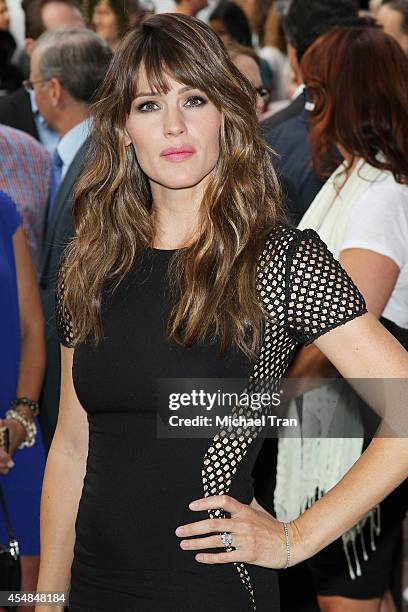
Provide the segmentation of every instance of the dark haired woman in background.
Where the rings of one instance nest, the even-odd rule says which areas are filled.
[[[309,94],[315,105],[311,115],[312,126],[310,136],[315,170],[321,175],[331,175],[302,219],[299,228],[314,228],[362,291],[369,311],[378,318],[408,347],[408,156],[408,63],[399,45],[378,27],[336,28],[316,41],[303,58],[301,66]],[[365,525],[358,525],[308,563],[314,579],[321,609],[327,611],[377,612],[389,587],[408,496],[406,483],[381,505],[381,522],[378,508],[372,511]],[[296,440],[282,440],[279,444],[278,475],[275,502],[278,517],[287,521],[308,505],[317,489],[321,495],[336,484],[360,455],[364,446],[363,431],[361,436],[347,439],[304,440],[300,449]],[[342,389],[340,395],[337,384],[313,390],[303,396],[304,432],[309,422],[305,415],[310,408],[311,419],[316,419],[315,406],[337,404],[339,411],[353,422],[359,411],[360,401],[351,389]],[[302,348],[291,369],[293,377],[337,375],[325,356],[315,347]],[[376,552],[370,545],[370,528],[377,533]],[[339,167],[333,144],[337,146],[345,161]],[[382,611],[394,609],[391,603],[383,604]],[[348,564],[342,548],[348,553]],[[368,559],[364,550],[365,541]]]
[[[232,40],[246,47],[252,47],[252,37],[251,32],[247,18],[242,9],[236,4],[228,0],[222,0],[211,13],[209,17],[209,24],[224,42]]]
[[[247,17],[241,7],[229,0],[222,0],[212,12],[209,17],[209,24],[220,37],[226,45],[233,40],[239,44],[252,49],[252,35]],[[273,82],[273,73],[266,60],[260,60],[260,64],[262,81],[263,86],[271,89]]]
[[[88,9],[90,23],[95,32],[108,43],[112,50],[116,49],[125,32],[129,26],[129,17],[125,0],[89,0]]]
[[[255,111],[255,91],[230,60],[217,35],[204,23],[188,16],[160,14],[145,20],[139,29],[130,32],[117,50],[94,107],[91,149],[74,202],[75,237],[64,260],[58,292],[58,320],[63,347],[61,400],[57,427],[47,461],[42,501],[42,555],[38,590],[70,590],[69,612],[123,609],[141,612],[278,611],[279,607],[276,573],[271,570],[301,561],[341,534],[402,480],[408,469],[408,440],[376,439],[339,486],[291,525],[278,522],[254,501],[251,472],[262,442],[257,429],[249,425],[238,437],[229,427],[218,430],[214,438],[163,438],[157,436],[157,379],[250,378],[253,386],[263,374],[280,381],[300,343],[316,342],[345,376],[408,377],[408,359],[404,350],[367,310],[358,290],[313,231],[300,232],[280,222],[280,195],[268,150],[261,137]],[[322,299],[305,302],[303,293],[315,287]],[[343,312],[330,307],[333,294],[347,304]],[[361,486],[381,465],[384,469],[368,487]],[[385,364],[377,357],[382,349],[390,356]]]

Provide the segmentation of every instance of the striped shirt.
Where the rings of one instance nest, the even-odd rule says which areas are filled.
[[[16,204],[18,209],[22,216],[23,224],[36,270],[39,271],[39,265],[45,214],[51,179],[51,159],[49,154],[41,144],[24,132],[0,124],[0,190],[4,191]]]

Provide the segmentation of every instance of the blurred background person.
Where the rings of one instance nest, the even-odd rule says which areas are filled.
[[[31,0],[25,8],[26,22],[26,36],[24,57],[20,59],[20,65],[23,73],[29,74],[29,59],[34,43],[43,32],[55,30],[64,27],[85,27],[85,22],[80,4],[73,0]],[[27,80],[25,88],[21,87],[13,93],[0,99],[0,123],[26,132],[42,143],[49,152],[53,153],[56,147],[59,136],[46,122],[38,110],[35,100],[35,89],[44,84]]]
[[[0,31],[7,31],[9,30],[10,22],[10,17],[8,7],[6,0],[0,0]]]
[[[263,31],[262,46],[257,50],[260,57],[267,61],[272,70],[274,76],[274,80],[272,94],[272,100],[281,104],[275,104],[271,110],[279,109],[288,104],[288,81],[289,65],[287,57],[287,46],[283,26],[284,12],[285,4],[279,11],[279,3],[274,2],[268,11]]]
[[[9,31],[0,29],[0,98],[15,91],[21,87],[22,75],[16,66],[12,62],[13,55],[16,49],[16,44],[13,37]]]
[[[16,205],[21,216],[34,267],[38,276],[40,265],[40,258],[43,239],[43,233],[46,207],[50,191],[51,175],[51,157],[41,144],[26,133],[0,124],[0,190],[6,193]]]
[[[89,106],[96,90],[104,76],[112,56],[112,52],[108,44],[89,29],[74,28],[47,32],[38,39],[32,51],[30,77],[32,81],[44,81],[36,89],[35,94],[38,107],[45,120],[59,136],[60,140],[53,156],[51,192],[46,215],[45,231],[41,261],[40,290],[45,320],[47,366],[41,398],[41,424],[45,447],[49,448],[57,420],[60,383],[60,359],[59,342],[55,326],[55,288],[61,256],[66,245],[73,235],[71,212],[72,193],[84,158],[89,130]]]
[[[239,44],[233,41],[229,41],[226,45],[227,50],[232,61],[241,73],[250,81],[257,93],[256,106],[257,117],[260,121],[267,105],[269,97],[269,93],[267,89],[263,87],[261,76],[260,62],[259,58],[254,50]]]
[[[285,22],[285,28],[288,38],[288,54],[299,84],[298,94],[289,106],[261,123],[267,143],[279,154],[272,160],[278,173],[292,182],[298,191],[298,196],[293,216],[295,224],[298,223],[325,182],[325,178],[318,175],[313,167],[308,135],[310,126],[309,117],[314,104],[308,99],[300,64],[302,58],[308,49],[320,36],[336,26],[352,24],[359,18],[357,8],[352,0],[311,0],[306,4],[301,0],[293,0]]]
[[[252,39],[252,35],[249,23],[245,13],[237,4],[228,0],[222,0],[209,15],[209,24],[217,33],[226,45],[229,41],[233,41],[248,48],[253,48]],[[273,73],[267,61],[259,58],[262,82],[263,87],[266,87],[271,94],[273,86]]]
[[[142,18],[155,12],[155,6],[152,0],[126,0],[126,6],[128,15],[129,27],[133,28],[137,26]]]
[[[252,48],[252,35],[248,20],[242,8],[235,3],[228,0],[222,0],[212,11],[209,16],[209,24],[222,40],[226,44],[233,41],[248,48]]]
[[[22,5],[22,0],[13,0],[7,5],[10,19],[10,24],[9,29],[14,38],[17,45],[17,49],[20,50],[24,47],[25,32],[24,17],[24,11]]]
[[[208,0],[175,0],[174,8],[171,10],[174,12],[183,14],[191,16],[197,16],[197,14],[208,6]]]
[[[287,70],[286,47],[282,24],[282,19],[284,14],[287,9],[287,3],[270,0],[236,0],[245,13],[251,29],[252,43],[260,57],[266,60],[273,76],[272,97],[272,101],[278,101],[286,98],[286,77]]]
[[[379,8],[376,14],[376,18],[378,22],[383,28],[386,33],[394,37],[400,45],[406,55],[408,56],[408,0],[390,0],[383,3]]]
[[[408,129],[408,62],[398,44],[377,27],[350,27],[335,29],[317,40],[302,59],[301,66],[309,94],[315,105],[311,115],[311,143],[314,166],[320,175],[327,175],[335,169],[299,224],[299,228],[314,228],[363,293],[369,311],[379,318],[400,342],[408,347],[408,152],[406,136]],[[406,483],[381,503],[381,514],[374,508],[366,520],[306,563],[311,572],[322,611],[375,612],[396,610],[388,592],[393,585],[393,576],[400,568],[397,562],[401,541],[401,527],[408,503]],[[323,495],[341,479],[348,467],[356,461],[367,444],[363,439],[363,424],[361,437],[338,439],[304,439],[298,456],[299,440],[279,440],[278,474],[274,500],[278,518],[305,509],[310,501]],[[352,390],[341,390],[328,384],[303,394],[303,424],[308,422],[308,407],[336,405],[346,423],[358,418],[361,401]],[[287,375],[297,378],[333,378],[337,373],[314,345],[300,350]],[[401,583],[394,593],[396,606],[401,610]],[[333,142],[346,161],[339,165]],[[290,493],[284,482],[288,474],[286,466],[290,466]],[[374,547],[372,541],[373,524],[376,534]]]
[[[129,26],[129,17],[128,8],[125,0],[89,0],[88,5],[89,22],[94,31],[110,46],[112,50],[115,50]]]
[[[9,454],[0,449],[0,479],[15,536],[18,542],[21,558],[21,590],[36,591],[40,551],[39,528],[40,497],[44,468],[44,450],[36,416],[45,363],[43,320],[37,284],[19,215],[14,204],[5,193],[0,192],[0,407],[1,425],[9,428],[11,444]],[[0,542],[8,547],[9,540],[4,521],[0,519]],[[18,611],[33,612],[34,607],[18,607]]]
[[[288,60],[295,79],[296,89],[292,102],[289,106],[265,121],[263,125],[264,132],[268,133],[271,129],[283,121],[302,113],[305,105],[305,88],[300,67],[300,61],[307,49],[318,37],[326,32],[331,27],[341,24],[342,20],[354,19],[358,17],[358,11],[353,0],[309,0],[305,2],[301,0],[292,0],[284,20],[283,24],[287,45]]]

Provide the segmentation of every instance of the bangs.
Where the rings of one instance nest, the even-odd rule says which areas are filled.
[[[154,34],[146,37],[139,50],[139,56],[135,64],[137,68],[133,81],[133,99],[140,92],[140,80],[144,77],[147,81],[151,91],[166,95],[170,89],[169,78],[173,79],[182,84],[190,87],[199,89],[208,95],[218,108],[220,104],[217,85],[219,80],[209,66],[198,60],[200,56],[190,46],[187,48],[184,41],[177,41],[173,38],[162,33],[155,32]],[[213,59],[211,68],[215,68]]]

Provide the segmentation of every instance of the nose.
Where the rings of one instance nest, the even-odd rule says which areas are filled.
[[[182,110],[177,106],[172,107],[168,107],[164,114],[164,121],[163,130],[165,136],[177,136],[186,133],[186,125]]]

